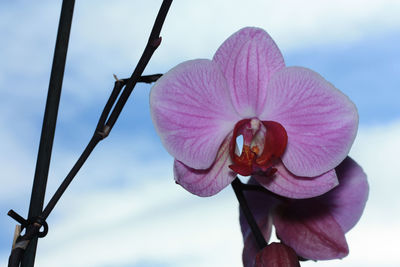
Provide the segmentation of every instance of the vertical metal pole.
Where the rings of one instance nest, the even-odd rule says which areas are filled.
[[[47,98],[43,122],[34,178],[30,203],[28,218],[37,216],[42,212],[48,175],[57,117],[63,78],[67,52],[75,0],[63,0],[54,54],[50,79]],[[24,254],[22,261],[22,267],[33,267],[34,263],[37,245],[37,238],[33,238]]]

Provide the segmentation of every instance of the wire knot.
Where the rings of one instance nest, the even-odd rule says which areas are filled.
[[[41,238],[46,236],[48,232],[48,228],[49,228],[47,223],[45,219],[40,216],[38,216],[30,218],[26,221],[28,221],[28,225],[32,225],[31,224],[36,226],[39,227],[39,230],[37,234],[38,237]],[[43,226],[43,230],[41,232],[40,230]]]
[[[109,134],[111,130],[110,126],[106,125],[105,124],[102,128],[98,129],[96,129],[95,134],[96,135],[100,137],[100,139],[102,139],[106,138]]]
[[[49,227],[46,221],[43,217],[39,216],[32,217],[27,220],[11,209],[8,213],[8,215],[19,223],[21,224],[21,230],[25,228],[26,229],[31,225],[32,225],[38,228],[38,230],[36,234],[39,238],[45,237],[47,235]],[[40,230],[43,226],[43,230],[41,232]]]

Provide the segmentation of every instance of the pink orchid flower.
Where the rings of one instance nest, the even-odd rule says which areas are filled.
[[[358,115],[355,105],[342,93],[318,74],[308,69],[300,67],[286,67],[280,51],[272,39],[264,30],[257,28],[244,28],[234,34],[225,41],[216,52],[212,60],[198,59],[181,63],[162,76],[152,88],[150,96],[151,115],[156,129],[167,151],[175,158],[174,167],[175,181],[192,193],[201,196],[212,196],[231,183],[237,174],[245,176],[257,174],[256,180],[269,190],[281,195],[294,198],[306,198],[323,194],[338,184],[334,169],[347,155],[356,135],[358,123]],[[236,142],[238,136],[243,136],[243,147],[239,151]]]
[[[349,253],[348,246],[344,234],[350,230],[359,220],[363,212],[368,196],[369,188],[366,176],[361,167],[348,156],[336,169],[339,185],[330,191],[320,196],[308,199],[290,199],[282,197],[275,197],[264,192],[250,191],[245,192],[249,207],[266,241],[270,238],[272,225],[274,225],[276,233],[283,243],[291,247],[301,257],[313,260],[325,260],[343,258]],[[243,262],[245,267],[253,267],[257,254],[259,254],[257,244],[245,217],[241,211],[240,222],[244,241]],[[256,179],[250,178],[249,184],[257,184]]]

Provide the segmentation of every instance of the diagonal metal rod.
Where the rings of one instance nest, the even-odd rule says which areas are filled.
[[[163,0],[158,14],[145,49],[131,77],[126,80],[117,80],[114,88],[109,99],[106,104],[101,115],[94,134],[87,146],[73,167],[48,203],[43,211],[39,212],[39,216],[29,217],[27,221],[12,210],[7,214],[26,227],[25,235],[19,235],[17,238],[9,259],[9,267],[17,267],[26,248],[34,238],[43,237],[47,234],[48,228],[46,221],[47,218],[65,191],[87,159],[95,147],[102,139],[106,138],[113,127],[129,96],[137,82],[145,82],[150,83],[156,81],[162,74],[158,74],[145,76],[141,76],[152,55],[159,45],[161,41],[160,32],[171,4],[173,0]],[[34,258],[33,258],[32,265],[28,265],[29,267],[33,266]],[[39,230],[43,227],[43,231]],[[41,209],[43,206],[43,199],[42,204]]]
[[[38,216],[42,211],[44,200],[48,174],[57,118],[66,59],[73,14],[75,0],[63,0],[57,35],[51,73],[46,104],[42,128],[40,141],[34,178],[30,202],[28,218]],[[31,240],[22,260],[22,267],[30,267],[34,266],[34,262],[37,244],[37,237]]]
[[[173,0],[163,0],[163,1],[158,14],[145,49],[132,75],[125,84],[124,81],[117,81],[109,99],[106,104],[101,115],[94,134],[88,144],[84,151],[46,206],[41,215],[42,219],[47,219],[47,218],[79,170],[99,142],[108,136],[113,127],[136,84],[141,78],[143,72],[154,52],[160,44],[161,38],[160,36],[161,28],[164,22],[170,6]],[[115,105],[113,109],[112,108],[115,102]]]
[[[120,114],[123,108],[134,88],[137,82],[140,80],[141,76],[151,57],[161,42],[161,37],[159,36],[166,17],[170,7],[172,3],[172,0],[164,0],[162,3],[149,37],[148,42],[142,55],[135,69],[130,78],[127,82],[125,89],[116,103],[114,109],[111,113],[105,125],[111,129],[112,129]]]

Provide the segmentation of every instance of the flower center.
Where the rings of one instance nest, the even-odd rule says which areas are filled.
[[[262,173],[268,176],[273,175],[276,171],[276,169],[272,167],[284,152],[287,144],[287,133],[283,126],[277,122],[271,121],[261,121],[256,118],[250,119],[243,119],[236,124],[233,133],[233,137],[230,143],[230,154],[233,164],[229,166],[234,172],[244,176],[248,176],[255,173]],[[243,136],[243,147],[240,155],[237,154],[237,144],[236,140],[238,136]]]

